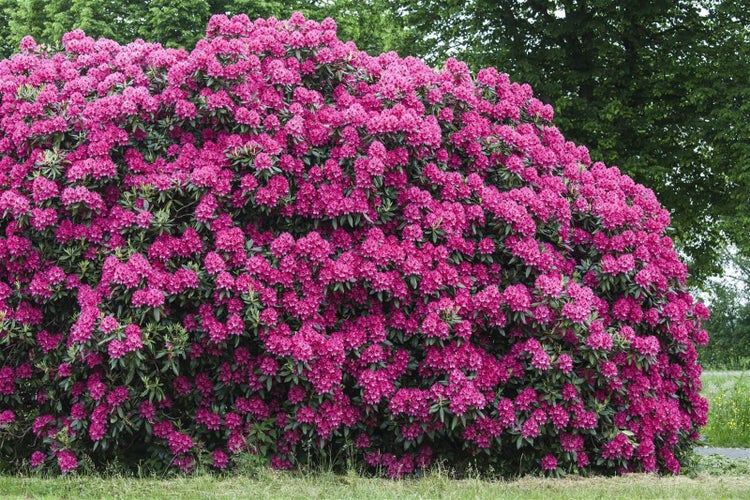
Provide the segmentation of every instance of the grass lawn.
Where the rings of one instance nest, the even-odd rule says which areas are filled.
[[[709,412],[707,426],[703,429],[702,434],[707,444],[720,447],[750,447],[750,371],[730,371],[728,372],[706,372],[702,377],[704,387],[702,393],[709,401]]]
[[[718,476],[703,472],[695,476],[663,477],[642,474],[608,478],[589,478],[545,479],[529,477],[512,481],[493,481],[474,479],[454,480],[444,474],[434,473],[420,479],[406,480],[393,480],[366,478],[354,474],[338,475],[325,473],[304,475],[300,474],[266,471],[253,478],[237,476],[221,478],[204,475],[168,479],[141,479],[127,478],[73,477],[46,479],[29,477],[0,477],[0,495],[4,498],[229,498],[326,498],[365,498],[369,500],[382,498],[503,498],[543,499],[556,498],[746,498],[750,487],[750,466],[745,464],[745,475]]]

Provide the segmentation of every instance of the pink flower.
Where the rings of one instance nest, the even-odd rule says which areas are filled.
[[[521,433],[524,438],[534,438],[539,436],[539,426],[535,418],[528,418],[522,426],[522,433]]]
[[[123,386],[119,386],[112,391],[107,395],[107,402],[111,408],[115,408],[123,404],[128,398],[129,392],[127,388]]]
[[[528,387],[521,391],[516,398],[514,403],[516,408],[520,409],[525,411],[529,409],[533,403],[536,403],[537,399],[537,393],[532,387]]]
[[[229,461],[229,457],[221,450],[214,450],[212,458],[212,463],[213,467],[219,469],[223,469],[227,467]]]
[[[562,429],[566,427],[569,421],[569,415],[568,410],[561,406],[554,406],[548,410],[547,413],[551,421],[556,429]]]
[[[184,100],[179,100],[175,106],[175,112],[177,116],[188,119],[193,118],[197,115],[197,110],[195,105],[191,102]]]
[[[175,455],[181,455],[188,452],[195,445],[191,437],[185,434],[176,431],[172,431],[167,438],[171,452]]]
[[[495,248],[495,244],[493,240],[489,238],[484,238],[479,242],[478,249],[479,253],[484,254],[490,254],[494,252]]]
[[[0,394],[9,395],[14,394],[15,390],[15,374],[13,369],[9,366],[5,366],[2,368],[0,368]]]
[[[47,332],[43,330],[37,334],[37,343],[42,349],[45,354],[57,348],[62,339],[62,334],[58,334],[54,335]]]
[[[39,451],[34,451],[31,456],[30,463],[33,468],[36,468],[40,466],[46,461],[47,457],[44,453]]]
[[[610,361],[605,361],[601,363],[599,367],[601,374],[608,378],[612,378],[616,376],[618,372],[617,365]]]
[[[164,305],[165,299],[164,291],[152,288],[143,289],[137,290],[133,293],[131,301],[132,305],[136,307],[147,306],[154,308]]]
[[[127,347],[125,343],[118,339],[114,339],[107,345],[107,352],[110,358],[117,359],[123,357],[128,351]]]
[[[51,415],[42,415],[35,418],[32,426],[32,430],[35,436],[40,437],[47,431],[49,427],[56,419]]]
[[[538,351],[533,353],[531,363],[534,367],[538,369],[543,371],[548,369],[551,365],[551,361],[549,356],[546,352],[542,351]]]
[[[593,349],[602,350],[610,350],[612,347],[612,339],[610,335],[604,332],[597,332],[590,335],[586,340],[586,344]]]
[[[78,463],[77,459],[75,455],[72,451],[68,450],[63,450],[56,452],[56,455],[60,469],[62,473],[66,473],[78,467]]]
[[[83,420],[88,416],[88,412],[84,404],[79,402],[79,403],[74,404],[71,410],[70,414],[71,418],[78,420]]]
[[[23,51],[32,51],[37,50],[38,47],[35,41],[32,37],[27,35],[23,37],[20,43],[20,49]]]
[[[154,404],[147,400],[142,402],[139,408],[139,415],[143,418],[149,421],[153,421],[156,415],[156,409]]]
[[[218,430],[221,425],[221,418],[220,416],[205,409],[200,409],[196,414],[196,422],[204,425],[210,430]]]
[[[583,449],[584,444],[583,437],[579,435],[565,434],[560,434],[560,440],[561,446],[564,451],[571,452],[578,452]]]
[[[13,423],[15,420],[15,413],[11,410],[7,410],[0,412],[0,426],[6,426]]]
[[[98,400],[102,398],[106,394],[107,388],[106,384],[103,383],[98,376],[94,376],[89,379],[87,383],[88,389],[90,394],[93,399]]]
[[[564,373],[569,374],[572,369],[573,365],[571,355],[564,353],[558,356],[556,363],[557,368],[561,370]]]
[[[278,455],[274,455],[276,456],[271,457],[271,468],[278,470],[288,470],[293,468],[293,464],[287,459]]]
[[[633,339],[632,344],[635,350],[640,353],[647,356],[656,356],[660,352],[661,348],[659,342],[657,338],[653,336],[647,336],[645,337],[637,337]]]
[[[555,298],[559,297],[563,294],[562,276],[558,275],[553,275],[543,274],[538,276],[535,282],[535,287],[545,295]]]
[[[206,194],[201,200],[197,206],[195,210],[195,216],[197,220],[202,222],[206,222],[213,217],[218,204],[214,196],[210,194]]]
[[[593,322],[590,326],[590,334],[586,340],[586,344],[593,349],[608,351],[612,349],[613,343],[613,339],[604,329],[604,327],[601,322]]]
[[[70,376],[72,372],[72,366],[68,363],[61,363],[58,367],[58,377],[64,378]]]
[[[105,316],[100,322],[99,326],[101,331],[106,334],[111,333],[116,330],[119,326],[117,319],[112,316]]]
[[[272,160],[269,154],[264,153],[260,153],[255,156],[254,165],[257,170],[263,170],[271,168],[272,164]]]
[[[585,305],[574,302],[570,302],[563,305],[562,311],[562,315],[568,318],[577,323],[582,323],[589,318],[591,313],[591,309]]]
[[[544,456],[541,460],[541,464],[542,470],[548,471],[555,470],[558,464],[557,459],[555,456],[549,454]]]
[[[520,285],[512,285],[506,288],[503,292],[503,298],[512,311],[527,312],[530,310],[531,302],[531,296],[527,288],[523,285],[519,284]]]
[[[178,457],[173,460],[174,465],[178,467],[184,473],[188,474],[194,471],[196,466],[195,458],[191,456],[181,456],[183,457]]]

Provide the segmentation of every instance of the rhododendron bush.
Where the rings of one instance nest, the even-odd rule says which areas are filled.
[[[408,474],[439,460],[472,461],[504,472],[678,471],[707,417],[695,347],[709,340],[699,325],[709,312],[686,291],[686,270],[665,233],[670,218],[651,192],[614,168],[591,162],[586,149],[568,142],[551,123],[553,110],[533,97],[530,89],[489,68],[472,77],[465,64],[450,59],[441,70],[392,53],[372,57],[337,39],[334,21],[312,22],[298,14],[287,21],[213,17],[204,38],[190,53],[140,41],[125,46],[76,31],[65,35],[60,51],[24,39],[20,53],[0,63],[0,443],[5,463],[70,471],[84,463],[152,461],[190,470],[201,465],[226,468],[242,453],[257,454],[279,469],[341,454],[393,477]]]

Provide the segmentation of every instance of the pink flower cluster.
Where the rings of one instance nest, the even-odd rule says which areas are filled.
[[[140,41],[124,46],[75,31],[63,37],[63,50],[55,51],[26,40],[20,53],[0,63],[0,343],[0,412],[0,433],[23,437],[31,429],[37,441],[20,440],[13,463],[56,464],[63,473],[76,468],[83,455],[106,461],[125,443],[138,443],[139,458],[161,458],[184,470],[193,470],[199,458],[223,470],[237,453],[258,453],[281,469],[299,464],[310,451],[339,450],[353,440],[360,460],[395,477],[429,466],[433,459],[463,460],[481,453],[495,470],[569,472],[584,469],[674,472],[707,418],[695,345],[709,340],[701,325],[709,312],[686,291],[686,270],[665,233],[670,218],[651,192],[614,168],[592,162],[586,149],[566,141],[551,123],[553,109],[534,98],[531,89],[490,68],[473,77],[465,64],[450,58],[441,69],[391,53],[371,56],[337,39],[334,21],[313,22],[297,14],[285,21],[215,16],[204,37],[190,53]]]

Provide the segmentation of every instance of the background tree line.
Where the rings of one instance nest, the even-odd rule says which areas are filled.
[[[30,34],[39,42],[56,45],[64,33],[78,27],[95,37],[107,37],[125,43],[137,38],[190,49],[202,35],[210,14],[246,14],[252,18],[273,16],[285,18],[298,9],[314,20],[330,16],[338,22],[340,38],[354,40],[360,48],[372,53],[394,50],[403,56],[416,55],[437,66],[450,55],[466,61],[474,71],[491,65],[510,75],[513,80],[531,83],[537,96],[556,107],[556,123],[567,138],[590,148],[592,158],[617,167],[657,192],[659,199],[672,213],[673,238],[690,265],[692,285],[713,290],[714,301],[722,302],[735,324],[742,315],[728,305],[728,298],[745,307],[744,288],[713,284],[709,277],[721,276],[728,260],[750,258],[749,207],[750,181],[750,1],[746,0],[448,0],[139,0],[0,0],[0,56],[12,55],[22,37]]]
[[[0,50],[5,58],[15,51],[21,38],[29,34],[39,42],[58,44],[63,34],[75,28],[83,29],[87,34],[96,38],[103,37],[126,43],[138,38],[161,43],[166,46],[190,48],[204,35],[208,19],[215,14],[247,14],[250,18],[269,17],[286,18],[296,11],[303,11],[308,18],[321,20],[326,17],[334,17],[339,27],[339,35],[343,38],[357,41],[359,47],[370,52],[379,52],[401,48],[397,41],[403,38],[397,12],[385,0],[329,0],[315,1],[289,0],[0,0],[0,25],[5,27],[0,35]]]

